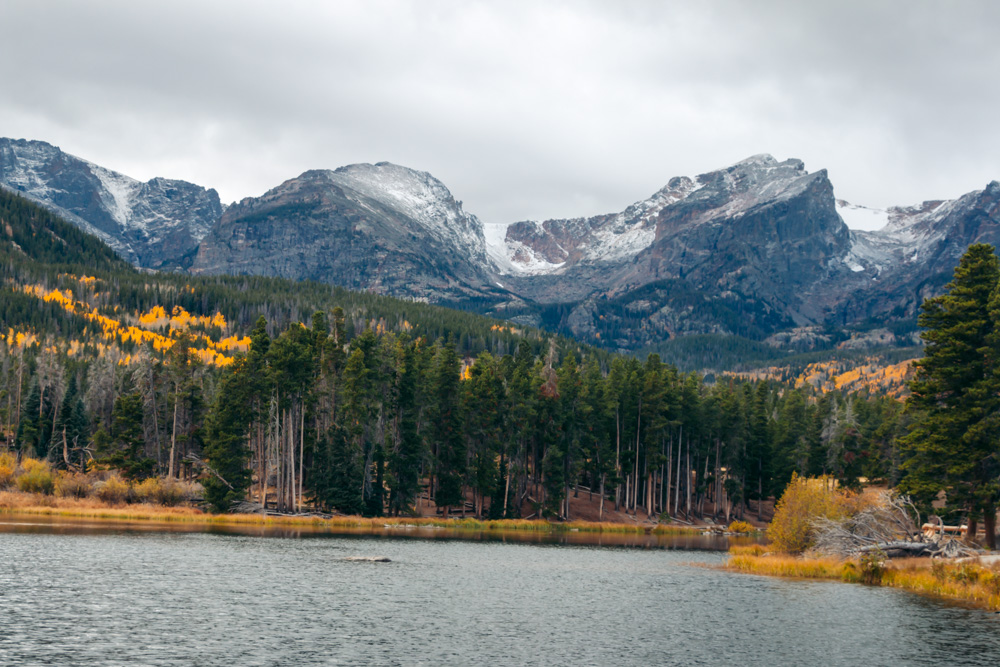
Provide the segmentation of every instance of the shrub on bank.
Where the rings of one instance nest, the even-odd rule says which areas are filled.
[[[737,520],[732,522],[728,527],[728,532],[740,534],[747,534],[755,532],[756,528],[751,524],[749,522]]]
[[[23,471],[17,479],[17,490],[28,493],[38,493],[49,495],[53,494],[55,478],[49,465],[46,461],[29,458],[25,458],[21,465]]]
[[[117,474],[113,474],[104,481],[98,484],[96,490],[97,497],[103,501],[112,504],[121,504],[126,502],[130,499],[131,493],[131,489],[127,482],[121,479]]]
[[[137,483],[133,488],[136,501],[173,507],[187,500],[190,494],[189,485],[176,480],[152,477]]]
[[[14,483],[16,468],[17,470],[17,460],[15,454],[8,452],[0,453],[0,489],[6,489]]]
[[[767,531],[767,535],[776,551],[791,553],[800,553],[812,546],[814,537],[814,523],[817,518],[822,517],[836,520],[847,516],[851,508],[851,501],[849,493],[839,489],[833,479],[828,477],[810,478],[794,475],[776,506],[774,517]]]
[[[64,471],[60,471],[56,476],[54,487],[55,493],[58,497],[77,498],[85,498],[90,496],[94,492],[93,483],[89,476],[85,474]]]

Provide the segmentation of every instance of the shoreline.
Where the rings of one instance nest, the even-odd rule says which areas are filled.
[[[425,528],[440,528],[459,531],[533,532],[543,534],[556,534],[568,532],[671,536],[701,536],[707,527],[641,523],[636,524],[581,521],[558,522],[520,519],[486,520],[470,518],[398,517],[369,517],[340,515],[327,518],[313,515],[291,516],[276,516],[240,513],[212,514],[190,506],[170,507],[146,504],[114,505],[87,500],[80,500],[11,492],[0,492],[0,516],[44,517],[78,519],[111,524],[131,522],[149,523],[280,527],[309,527],[319,529],[375,529],[412,527]]]
[[[890,560],[884,562],[847,560],[832,558],[813,558],[765,552],[763,546],[730,547],[728,559],[718,568],[736,573],[792,579],[812,579],[895,588],[952,602],[967,604],[977,608],[1000,613],[1000,570],[993,559],[981,561],[967,558],[953,560],[919,558]]]

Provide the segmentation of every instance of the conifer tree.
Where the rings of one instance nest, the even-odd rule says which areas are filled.
[[[996,411],[998,381],[992,365],[997,357],[991,350],[991,342],[996,339],[995,313],[990,313],[990,302],[1000,278],[1000,266],[992,246],[985,244],[971,245],[962,257],[944,294],[924,301],[919,323],[925,330],[922,335],[927,344],[924,358],[917,362],[917,373],[910,385],[909,409],[914,418],[913,428],[902,442],[907,459],[902,466],[904,473],[900,488],[928,505],[941,491],[945,492],[949,509],[967,511],[971,534],[979,517],[986,519],[988,543],[995,545],[995,514],[998,495],[996,430],[991,427]]]
[[[249,466],[248,432],[252,418],[252,403],[248,400],[253,388],[249,381],[249,362],[242,356],[227,369],[221,380],[215,403],[206,422],[206,437],[204,453],[211,474],[204,482],[206,500],[218,511],[226,511],[233,503],[243,499],[251,482],[251,473]]]
[[[145,456],[144,447],[143,419],[144,415],[142,395],[138,392],[134,392],[117,397],[112,413],[112,453],[103,461],[121,470],[126,478],[134,480],[144,479],[152,474],[155,463],[153,459]]]
[[[455,350],[454,342],[450,341],[440,346],[435,358],[431,381],[428,410],[429,439],[435,449],[435,463],[437,482],[435,497],[436,504],[447,513],[450,506],[464,505],[463,487],[466,469],[466,452],[463,445],[462,428],[462,416],[460,412],[460,363]]]

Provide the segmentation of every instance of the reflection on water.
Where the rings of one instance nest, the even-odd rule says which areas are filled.
[[[0,516],[0,533],[38,533],[72,535],[125,534],[138,532],[201,533],[286,538],[331,537],[360,537],[401,539],[482,541],[489,542],[569,545],[719,551],[726,551],[731,544],[752,543],[755,538],[733,538],[717,535],[690,534],[686,535],[660,535],[637,533],[588,532],[575,530],[559,532],[450,529],[435,526],[391,525],[369,527],[329,526],[295,526],[236,524],[208,524],[146,521],[116,522],[60,517],[36,516]]]
[[[720,563],[722,553],[671,548],[698,545],[697,540],[643,536],[670,543],[632,544],[651,548],[559,547],[510,541],[510,535],[483,535],[484,540],[420,539],[414,529],[335,536],[302,529],[276,529],[296,536],[322,539],[265,539],[253,528],[172,526],[170,532],[153,532],[149,524],[112,528],[55,520],[48,523],[7,521],[0,533],[0,665],[342,665],[707,665],[995,665],[1000,654],[1000,616],[938,602],[895,590],[826,582],[778,580],[689,566],[691,562]],[[392,559],[388,563],[351,562],[346,557],[378,555]],[[566,534],[565,544],[584,535]]]

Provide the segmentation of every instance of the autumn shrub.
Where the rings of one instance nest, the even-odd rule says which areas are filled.
[[[136,501],[144,503],[157,503],[157,497],[160,491],[161,483],[160,479],[156,477],[151,477],[133,485],[132,490]]]
[[[732,522],[728,527],[728,531],[732,533],[746,534],[755,532],[757,529],[751,524],[749,522],[736,520]]]
[[[823,517],[836,520],[845,517],[853,507],[852,498],[850,494],[837,488],[834,482],[829,477],[811,478],[800,477],[794,474],[776,506],[774,517],[766,533],[775,550],[790,553],[801,553],[812,545],[814,537],[814,529],[813,525],[817,518]]]
[[[15,455],[10,452],[0,453],[0,489],[4,489],[13,484],[17,467],[17,460]]]
[[[179,499],[177,502],[193,502],[198,501],[204,498],[204,488],[200,483],[193,481],[172,481],[173,489],[170,493],[176,493]]]
[[[864,554],[859,560],[858,567],[860,574],[860,578],[863,583],[874,585],[881,584],[885,571],[885,564],[886,558],[884,553],[878,550]]]
[[[23,492],[51,495],[54,488],[54,476],[50,467],[46,461],[29,458],[25,458],[21,465],[23,471],[17,478],[17,489]]]
[[[127,502],[130,498],[131,492],[129,485],[116,474],[109,476],[105,481],[98,484],[96,490],[97,497],[103,501],[112,504],[119,504]]]
[[[91,479],[85,474],[60,471],[56,476],[54,487],[55,494],[60,497],[85,498],[90,496],[93,492],[93,484]]]
[[[186,500],[191,492],[188,484],[174,480],[151,477],[134,485],[133,491],[137,501],[142,502],[167,506],[175,506]]]

